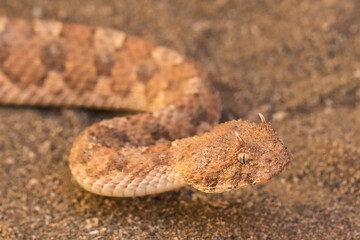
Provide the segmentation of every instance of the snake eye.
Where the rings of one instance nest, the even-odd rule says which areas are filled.
[[[247,164],[246,163],[250,158],[250,156],[248,154],[244,153],[239,153],[237,157],[238,161],[242,162],[243,164]]]

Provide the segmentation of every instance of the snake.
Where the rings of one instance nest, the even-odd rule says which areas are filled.
[[[290,161],[290,154],[270,124],[261,113],[259,124],[240,119],[219,124],[222,109],[220,95],[199,65],[192,60],[172,49],[164,46],[158,46],[141,38],[127,34],[120,30],[47,20],[34,19],[30,20],[16,19],[0,16],[0,101],[2,105],[88,108],[110,110],[120,110],[135,113],[98,122],[86,128],[75,138],[69,156],[69,165],[73,177],[82,188],[94,194],[115,197],[134,197],[161,193],[189,185],[200,191],[208,193],[218,193],[266,182],[279,174]]]

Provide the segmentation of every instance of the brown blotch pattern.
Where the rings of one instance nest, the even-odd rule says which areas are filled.
[[[154,63],[150,62],[148,63],[142,64],[138,66],[137,65],[136,71],[136,75],[138,80],[142,83],[147,84],[147,83],[154,75],[158,70],[157,66]]]
[[[2,66],[4,61],[7,59],[10,54],[10,51],[9,46],[6,42],[1,39],[1,33],[0,36],[0,66]]]
[[[103,52],[105,53],[99,53],[95,55],[94,64],[94,65],[96,69],[96,74],[99,76],[106,76],[110,77],[111,75],[112,68],[114,67],[114,62],[113,57],[111,53]]]
[[[64,24],[61,31],[60,36],[63,39],[67,42],[71,42],[73,44],[81,46],[89,46],[89,47],[93,45],[93,38],[95,30],[94,28],[89,27],[76,24]]]
[[[63,46],[60,42],[54,41],[47,43],[42,48],[40,57],[42,62],[48,70],[54,70],[59,72],[63,72],[65,69],[66,56],[66,52]]]
[[[34,42],[30,41],[20,47],[13,49],[10,54],[7,58],[3,63],[2,67],[4,72],[9,78],[13,82],[25,87],[29,85],[33,85],[42,86],[44,81],[46,77],[46,68],[41,62],[40,58],[36,58],[39,56],[39,46]],[[33,58],[24,58],[23,54],[25,51],[28,56],[33,56]]]
[[[121,49],[115,52],[113,56],[114,60],[114,65],[112,69],[112,77],[118,80],[118,82],[113,82],[112,86],[112,90],[116,93],[126,94],[132,91],[132,87],[137,84],[146,82],[154,75],[157,70],[151,59],[151,49],[154,47],[149,43],[136,37],[128,36],[125,41]]]
[[[128,137],[126,129],[116,129],[103,126],[99,125],[100,124],[96,124],[89,128],[88,127],[88,132],[90,136],[94,137],[96,143],[102,146],[105,146],[110,148],[115,147],[119,148],[124,146],[126,143],[130,141],[129,137]]]

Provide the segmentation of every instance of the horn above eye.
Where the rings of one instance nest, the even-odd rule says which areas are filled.
[[[258,113],[259,116],[261,120],[261,126],[265,126],[267,123],[265,118],[262,113]]]
[[[239,144],[241,147],[245,145],[245,141],[243,139],[237,131],[235,131],[235,134],[239,143]]]

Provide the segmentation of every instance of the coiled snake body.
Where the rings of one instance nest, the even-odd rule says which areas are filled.
[[[264,117],[260,115],[262,121],[260,125],[242,120],[232,121],[218,125],[221,106],[218,94],[207,81],[205,75],[192,61],[165,47],[155,46],[145,40],[114,30],[102,28],[95,28],[74,24],[66,24],[54,21],[29,20],[15,20],[0,16],[0,103],[16,105],[60,106],[84,107],[107,109],[131,109],[145,113],[105,120],[88,127],[75,140],[69,158],[71,172],[79,184],[88,191],[101,195],[121,197],[139,196],[167,191],[189,184],[200,191],[209,192],[221,192],[263,182],[279,174],[288,163],[290,158],[288,152]]]

